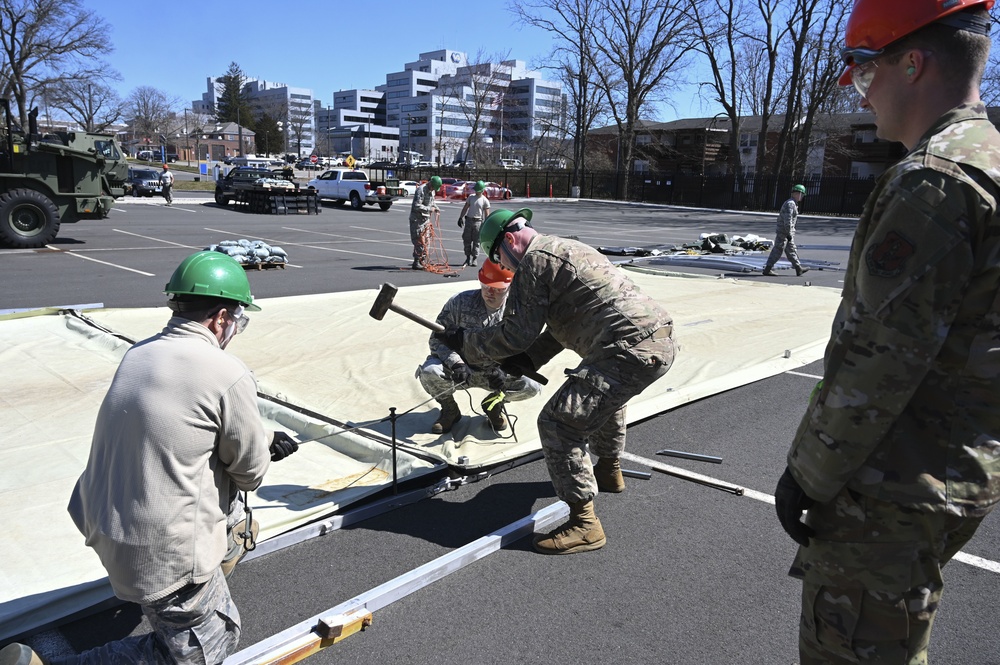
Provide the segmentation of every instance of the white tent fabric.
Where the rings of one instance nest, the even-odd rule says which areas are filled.
[[[326,515],[386,487],[393,473],[389,464],[389,407],[397,407],[396,436],[401,445],[399,478],[413,478],[443,468],[427,458],[472,471],[513,459],[539,450],[535,419],[546,398],[557,389],[564,369],[575,366],[579,358],[566,351],[540,370],[551,379],[541,398],[508,404],[517,438],[501,438],[491,431],[484,417],[471,414],[486,394],[475,390],[457,396],[465,416],[448,435],[428,433],[438,411],[413,376],[426,354],[429,331],[390,311],[381,322],[368,315],[378,289],[262,300],[262,312],[253,314],[251,326],[229,348],[254,369],[262,393],[323,416],[320,420],[262,398],[260,404],[265,426],[288,429],[302,441],[339,428],[325,421],[364,426],[373,434],[353,433],[304,444],[297,454],[275,465],[251,501],[264,539]],[[70,315],[49,315],[0,320],[0,361],[9,380],[0,401],[0,509],[12,524],[0,545],[0,640],[67,615],[110,596],[98,559],[84,544],[65,510],[70,491],[86,462],[92,426],[100,403],[127,343]],[[672,371],[629,404],[628,420],[634,422],[694,400],[811,363],[821,357],[839,295],[836,290],[633,270],[631,275],[641,289],[663,303],[673,316],[681,348]],[[84,314],[103,326],[137,341],[157,333],[170,316],[166,308],[88,311]],[[477,281],[401,288],[395,302],[432,320],[450,294],[478,286]]]

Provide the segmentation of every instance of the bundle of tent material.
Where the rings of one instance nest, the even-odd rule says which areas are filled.
[[[252,265],[264,263],[288,263],[287,253],[282,247],[272,246],[260,240],[252,241],[245,239],[227,240],[209,246],[204,249],[210,251],[216,251],[229,255],[243,265]]]

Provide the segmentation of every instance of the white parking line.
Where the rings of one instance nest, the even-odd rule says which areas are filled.
[[[783,373],[814,379],[821,380],[824,378],[821,376],[799,372],[789,370]]]
[[[733,484],[729,481],[699,474],[683,469],[664,464],[660,462],[629,453],[623,451],[622,459],[649,466],[653,468],[662,467],[673,469],[701,480],[729,485]],[[954,559],[963,563],[994,573],[1000,573],[1000,562],[995,561],[962,552],[958,552]],[[775,506],[775,499],[773,495],[742,487],[744,497],[752,499]]]
[[[47,244],[46,247],[62,254],[75,256],[81,259],[91,261],[112,267],[147,276],[155,276],[155,274],[103,261],[76,253],[72,251],[60,249]]]
[[[139,234],[118,229],[113,229],[113,231],[119,233],[145,239],[170,245],[180,247],[193,249],[197,249],[197,247],[169,241],[149,236]]]

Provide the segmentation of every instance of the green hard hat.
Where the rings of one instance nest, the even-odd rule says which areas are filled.
[[[475,183],[474,188],[475,192],[480,192],[484,191],[486,187],[486,183],[484,181],[480,180]]]
[[[505,228],[517,219],[522,218],[530,227],[530,221],[532,217],[532,210],[525,208],[515,211],[500,209],[491,213],[482,224],[480,232],[480,246],[489,259],[497,263],[499,262],[498,251],[494,254],[494,249],[499,250],[497,239],[501,237]]]
[[[225,254],[215,251],[201,251],[187,257],[175,270],[165,287],[164,293],[176,295],[190,295],[214,297],[231,300],[241,303],[249,311],[259,311],[260,307],[252,304],[253,300],[245,270],[236,260]]]
[[[805,187],[805,186],[801,184],[796,184],[798,185],[793,186],[792,191],[794,192],[798,192],[804,194],[808,193]]]
[[[440,189],[442,185],[442,181],[440,177],[434,174],[429,180],[429,184],[431,185],[432,189],[436,191]]]

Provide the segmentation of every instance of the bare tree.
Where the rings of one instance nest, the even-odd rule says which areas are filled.
[[[567,84],[569,109],[572,113],[572,122],[566,130],[573,142],[573,165],[572,182],[578,186],[582,186],[583,173],[586,166],[586,146],[587,136],[597,118],[606,108],[602,91],[595,83],[593,67],[594,58],[590,41],[593,31],[592,23],[599,0],[515,0],[511,9],[523,23],[544,29],[558,37],[549,59],[549,67],[558,70],[560,80]]]
[[[145,139],[147,143],[160,143],[159,135],[169,133],[169,127],[175,115],[174,109],[180,105],[178,98],[172,98],[162,91],[150,86],[141,86],[133,90],[126,101],[126,117],[130,119],[130,123],[136,136],[140,141]]]
[[[838,44],[828,39],[829,34],[840,34],[851,10],[847,0],[820,0],[813,15],[813,26],[806,40],[807,46],[803,52],[804,88],[802,98],[802,106],[799,113],[800,121],[795,125],[792,139],[790,143],[793,147],[791,168],[785,170],[795,174],[807,175],[806,170],[810,150],[824,140],[825,136],[813,137],[818,117],[833,100],[841,99],[838,80],[844,68],[839,52]]]
[[[625,167],[625,176],[621,185],[624,192],[628,191],[637,124],[647,102],[670,85],[672,73],[681,66],[682,60],[692,47],[693,35],[687,0],[599,0],[590,40],[592,48],[592,64],[619,131],[620,165]]]
[[[117,123],[124,117],[126,104],[108,84],[98,79],[91,81],[70,78],[58,82],[48,94],[49,104],[64,113],[86,131],[101,133],[107,131],[113,124]]]
[[[487,129],[499,129],[500,125],[494,119],[494,112],[502,107],[504,96],[510,85],[510,68],[500,64],[507,59],[507,55],[487,55],[481,48],[474,57],[469,59],[467,66],[459,68],[456,74],[443,76],[438,82],[439,94],[456,100],[470,130],[470,134],[465,151],[467,158],[482,161],[482,139]],[[427,118],[432,121],[433,108]]]
[[[312,114],[304,108],[293,105],[288,105],[287,126],[288,135],[294,139],[296,146],[296,152],[298,156],[302,157],[302,145],[308,130],[312,124]]]
[[[15,99],[21,125],[27,127],[28,99],[34,89],[51,89],[59,81],[68,77],[83,80],[99,75],[108,68],[97,59],[113,50],[107,38],[109,29],[104,20],[82,6],[80,0],[0,0],[0,46],[3,50],[3,60],[0,64],[0,96]]]
[[[981,99],[988,106],[994,106],[1000,103],[1000,43],[998,43],[1000,31],[1000,17],[995,13],[991,13],[990,17],[991,23],[991,45],[990,57],[983,78],[981,86]]]

